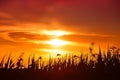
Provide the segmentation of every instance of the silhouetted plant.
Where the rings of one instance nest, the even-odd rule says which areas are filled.
[[[108,48],[107,52],[106,53],[104,52],[102,53],[100,46],[99,48],[99,52],[97,53],[93,53],[93,51],[91,56],[90,54],[90,60],[88,59],[88,55],[84,55],[83,53],[78,54],[81,56],[74,55],[72,54],[68,54],[64,57],[63,58],[61,54],[57,54],[56,57],[57,58],[52,58],[52,57],[50,54],[49,61],[46,65],[45,62],[44,64],[43,57],[37,57],[39,58],[35,60],[35,55],[34,55],[31,57],[30,55],[28,59],[28,64],[26,68],[23,64],[23,59],[22,57],[24,53],[21,54],[16,63],[16,65],[13,61],[10,54],[5,64],[4,61],[5,55],[2,59],[0,63],[0,71],[1,69],[0,73],[5,74],[7,73],[2,73],[2,71],[7,70],[8,70],[8,74],[11,75],[17,75],[19,78],[19,76],[23,79],[20,80],[22,80],[25,78],[24,75],[28,78],[28,80],[34,80],[32,79],[36,78],[35,80],[41,79],[46,80],[78,80],[82,79],[87,80],[95,80],[99,78],[100,80],[104,79],[107,80],[111,79],[109,78],[110,76],[112,80],[113,79],[115,79],[114,75],[115,76],[120,79],[119,76],[117,76],[120,72],[120,57],[119,48],[115,47]],[[9,69],[15,73],[10,73],[8,69]],[[14,77],[12,76],[12,77],[10,76],[10,79],[14,79]],[[25,74],[23,75],[21,75],[21,74]],[[13,71],[16,70],[15,72]],[[4,79],[7,80],[9,79]],[[20,69],[20,73],[19,71]],[[1,74],[0,76],[1,78]],[[34,78],[33,77],[34,75]]]

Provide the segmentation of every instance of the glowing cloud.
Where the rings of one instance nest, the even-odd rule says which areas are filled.
[[[65,35],[67,35],[72,34],[70,32],[59,30],[51,30],[53,31],[44,30],[43,33],[47,35],[50,35],[58,37]]]

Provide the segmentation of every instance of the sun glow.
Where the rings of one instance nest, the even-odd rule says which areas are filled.
[[[53,31],[44,30],[43,32],[44,34],[53,36],[60,37],[61,36],[70,34],[70,32],[59,30],[51,30]]]
[[[41,51],[48,52],[50,56],[53,56],[51,57],[55,58],[59,56],[65,56],[67,53],[68,52],[64,49],[39,49],[39,51]]]
[[[57,47],[66,45],[70,42],[58,39],[53,39],[49,41],[47,41],[47,44]]]

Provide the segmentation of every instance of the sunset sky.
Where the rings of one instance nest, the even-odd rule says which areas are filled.
[[[36,55],[48,56],[48,53],[62,53],[73,52],[75,51],[80,52],[83,48],[84,50],[88,49],[89,51],[89,47],[92,41],[93,42],[94,42],[96,47],[98,47],[100,43],[102,48],[106,49],[105,48],[109,45],[107,44],[110,43],[110,45],[115,45],[119,47],[120,47],[120,0],[0,0],[0,58],[4,55],[9,55],[7,54],[11,53],[16,56],[19,56],[21,52],[25,52],[26,57],[27,56],[33,53],[36,53]]]

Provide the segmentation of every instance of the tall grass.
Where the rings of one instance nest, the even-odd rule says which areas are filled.
[[[88,55],[84,56],[83,57],[83,53],[79,55],[81,56],[73,55],[67,55],[63,57],[59,54],[56,55],[57,59],[52,58],[50,55],[49,60],[49,61],[47,65],[45,65],[44,61],[41,59],[44,59],[40,56],[36,61],[35,59],[35,55],[31,56],[29,56],[28,61],[28,65],[26,68],[23,64],[23,58],[21,57],[19,57],[18,61],[15,63],[13,63],[11,56],[10,54],[7,61],[8,62],[4,62],[4,59],[5,55],[2,59],[0,63],[0,74],[4,75],[2,77],[7,74],[11,74],[12,76],[12,78],[10,75],[9,78],[14,79],[16,79],[16,77],[13,77],[13,75],[17,74],[16,73],[19,75],[17,75],[19,78],[31,80],[36,80],[40,79],[49,80],[77,80],[81,79],[86,80],[106,79],[112,79],[119,78],[118,74],[120,74],[120,59],[119,48],[115,47],[112,47],[108,49],[106,53],[101,52],[101,51],[100,47],[99,50],[98,54],[95,54],[90,51],[92,54],[90,60],[88,60]],[[2,73],[1,71],[9,71],[6,73],[7,72]],[[9,72],[11,71],[16,71],[13,73]],[[20,75],[17,73],[21,73]],[[26,77],[26,78],[24,77],[25,75]],[[23,72],[18,72],[21,71]]]

